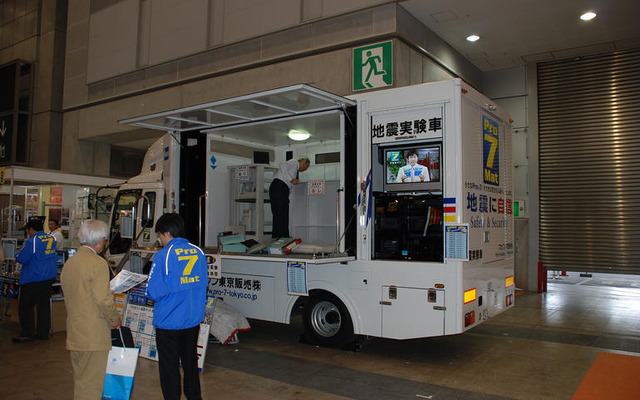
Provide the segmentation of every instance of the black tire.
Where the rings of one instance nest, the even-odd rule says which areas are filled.
[[[353,342],[354,338],[353,326],[351,318],[348,311],[342,302],[335,296],[327,292],[319,292],[311,296],[304,307],[303,318],[303,323],[306,335],[313,342],[323,346],[336,347],[344,346]]]

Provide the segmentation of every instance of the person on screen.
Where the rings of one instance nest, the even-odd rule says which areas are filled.
[[[417,163],[418,159],[418,155],[417,152],[412,150],[412,151],[407,152],[406,157],[407,164],[399,169],[397,175],[396,179],[396,183],[423,182],[430,181],[430,176],[429,171],[427,167]]]

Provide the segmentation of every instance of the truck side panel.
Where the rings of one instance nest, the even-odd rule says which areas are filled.
[[[463,263],[462,291],[467,294],[463,302],[463,330],[469,329],[483,320],[504,310],[513,303],[513,225],[511,167],[511,132],[506,116],[502,114],[483,97],[469,88],[469,95],[463,96],[462,107],[463,161],[462,220],[469,225],[469,260]]]

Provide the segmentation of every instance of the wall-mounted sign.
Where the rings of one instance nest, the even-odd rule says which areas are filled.
[[[393,54],[392,41],[388,41],[355,48],[353,48],[353,90],[356,91],[391,86],[393,83]]]
[[[12,143],[13,133],[13,121],[14,117],[12,113],[11,115],[0,116],[0,162],[10,162],[12,158],[11,147]]]
[[[496,186],[499,186],[500,182],[499,161],[499,128],[497,122],[494,121],[486,116],[483,116],[483,139],[484,143],[483,148],[483,171],[484,183]]]
[[[469,261],[469,228],[468,224],[458,224],[456,225],[444,225],[445,233],[445,258],[449,260],[458,260]]]
[[[392,142],[403,140],[412,140],[442,137],[444,129],[443,124],[443,111],[442,106],[428,106],[394,112],[379,113],[371,115],[370,120],[371,139],[373,144]]]
[[[298,261],[287,261],[287,288],[288,294],[301,295],[308,296],[307,275],[307,266],[306,262]]]
[[[325,194],[325,181],[309,181],[307,184],[307,194],[310,196],[320,196]]]

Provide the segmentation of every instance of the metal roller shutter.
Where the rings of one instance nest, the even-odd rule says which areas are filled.
[[[545,269],[640,274],[640,49],[636,49],[542,64],[538,65],[540,189],[540,206],[539,253]]]

